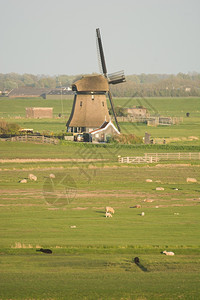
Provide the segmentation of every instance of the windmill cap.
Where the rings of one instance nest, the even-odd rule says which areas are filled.
[[[95,92],[101,91],[105,92],[109,91],[109,87],[107,79],[102,75],[85,75],[87,76],[83,76],[80,80],[77,81],[72,85],[72,89],[75,91]]]

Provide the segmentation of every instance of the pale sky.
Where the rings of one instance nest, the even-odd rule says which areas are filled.
[[[96,46],[96,28],[100,28],[108,72],[124,70],[125,74],[158,73],[176,74],[180,72],[185,73],[196,71],[200,73],[200,40],[199,36],[200,28],[200,0],[66,0],[0,0],[0,73],[8,73],[13,72],[22,74],[24,73],[54,75],[64,74],[68,75],[87,74],[99,71]]]

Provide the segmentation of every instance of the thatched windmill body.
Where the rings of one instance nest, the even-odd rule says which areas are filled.
[[[115,122],[119,132],[120,132],[119,126],[115,112],[111,93],[109,88],[109,84],[117,84],[125,81],[125,77],[123,71],[107,75],[107,70],[105,60],[100,33],[100,29],[96,29],[98,52],[101,65],[102,74],[96,75],[90,75],[84,76],[79,80],[72,85],[72,89],[75,93],[73,105],[70,117],[66,125],[67,126],[67,130],[74,133],[79,132],[90,132],[98,128],[106,121],[106,122],[110,121],[110,117],[108,111],[106,95],[108,95]]]

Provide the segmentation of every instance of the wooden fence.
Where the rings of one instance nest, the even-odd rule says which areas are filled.
[[[30,142],[43,143],[54,144],[58,144],[59,140],[55,138],[51,138],[43,136],[34,136],[24,135],[22,136],[16,136],[8,138],[2,138],[0,139],[1,141],[5,141],[18,142],[16,141],[23,142]]]
[[[182,117],[161,117],[163,116],[158,117],[152,116],[129,116],[125,117],[123,116],[121,117],[117,117],[119,123],[120,122],[125,122],[142,123],[147,123],[148,126],[166,125],[172,125],[178,124],[184,121]]]
[[[123,157],[119,156],[118,158],[118,162],[123,163],[130,163],[134,164],[147,163],[152,163],[160,161],[179,160],[200,160],[200,152],[190,152],[188,153],[184,152],[182,152],[177,153],[145,153],[145,155],[141,157],[140,156],[130,157]]]

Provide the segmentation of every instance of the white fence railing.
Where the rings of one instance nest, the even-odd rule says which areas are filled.
[[[0,140],[3,141],[9,141],[14,142],[18,141],[23,142],[29,142],[27,141],[34,142],[43,143],[54,144],[58,144],[59,140],[55,138],[51,138],[43,136],[33,136],[25,135],[23,136],[16,136],[8,138],[1,138]]]
[[[143,156],[127,157],[123,157],[119,156],[118,158],[118,162],[121,163],[130,163],[134,164],[147,163],[152,163],[160,161],[177,160],[200,160],[200,152],[190,152],[188,153],[181,152],[177,153],[145,153],[145,155]]]

